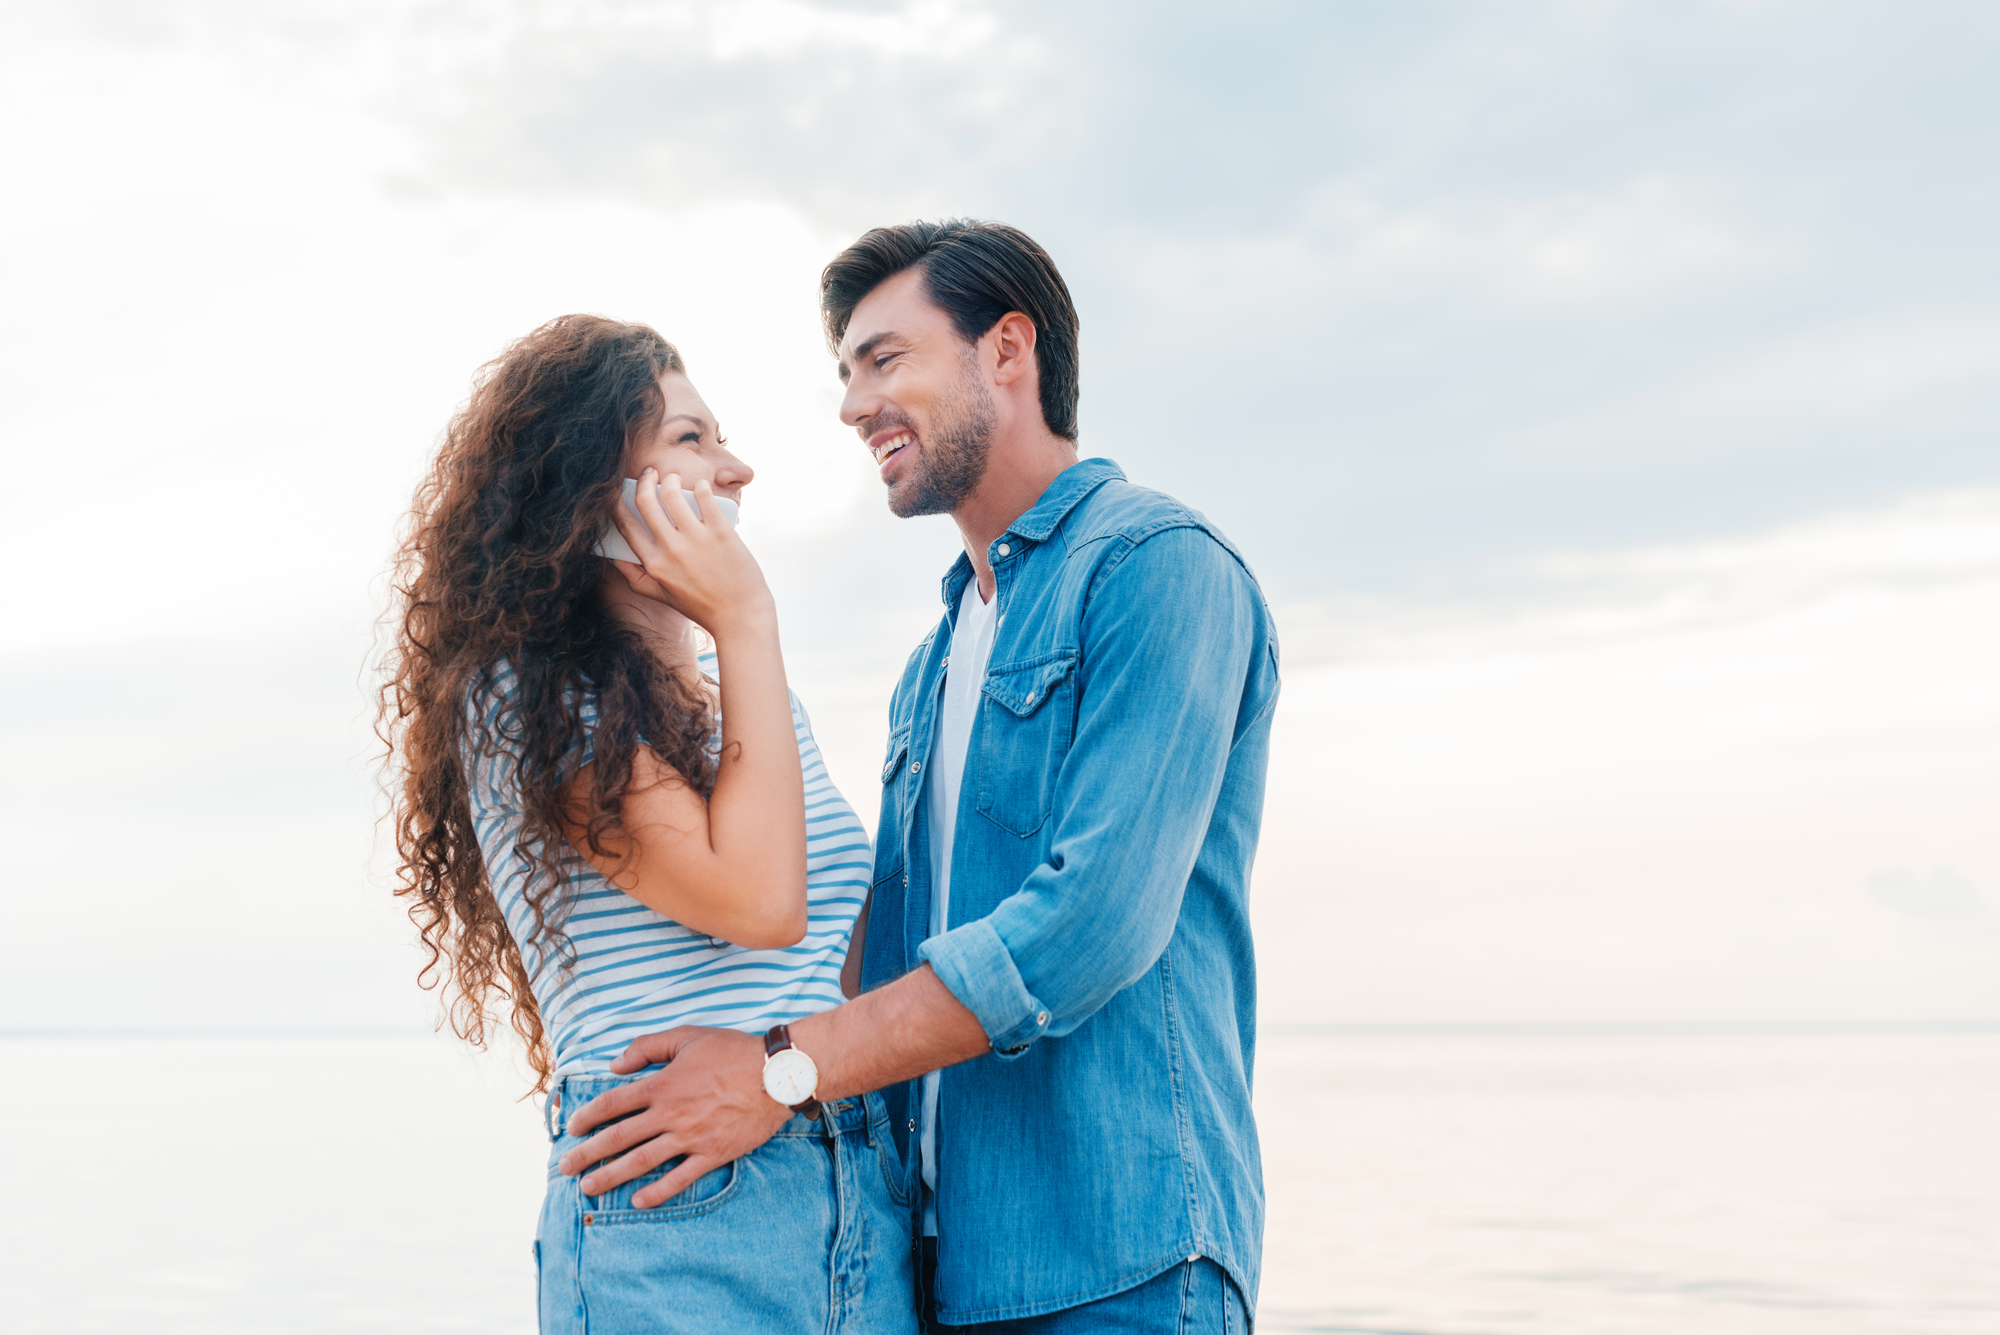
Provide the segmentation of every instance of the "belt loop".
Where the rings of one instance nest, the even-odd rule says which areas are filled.
[[[544,1124],[550,1140],[555,1141],[561,1138],[560,1126],[563,1114],[563,1092],[566,1078],[557,1080],[549,1094],[544,1100],[543,1113]]]

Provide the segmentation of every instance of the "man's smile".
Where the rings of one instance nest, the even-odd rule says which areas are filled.
[[[878,466],[885,466],[890,459],[915,440],[914,433],[906,428],[892,428],[877,433],[868,440],[868,447]]]

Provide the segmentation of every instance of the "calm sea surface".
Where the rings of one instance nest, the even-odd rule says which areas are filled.
[[[1443,1335],[1993,1335],[2000,1330],[2000,1033],[1564,1036],[1267,1036],[1257,1086],[1271,1208],[1260,1331]],[[0,1104],[0,1322],[9,1332],[111,1332],[532,1331],[530,1246],[546,1144],[514,1070],[429,1039],[39,1039],[0,1039],[8,1088]]]

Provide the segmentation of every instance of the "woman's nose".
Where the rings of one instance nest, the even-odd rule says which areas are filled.
[[[723,451],[713,485],[716,490],[739,489],[754,481],[755,469],[727,451]]]

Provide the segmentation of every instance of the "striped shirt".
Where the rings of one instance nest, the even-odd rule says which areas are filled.
[[[634,1038],[673,1026],[694,1024],[757,1032],[833,1007],[842,1001],[839,977],[852,929],[870,886],[871,848],[863,825],[831,781],[798,696],[790,699],[803,773],[807,830],[808,930],[802,942],[784,949],[747,950],[676,923],[624,893],[565,842],[560,863],[566,880],[557,893],[566,912],[551,912],[575,952],[567,966],[545,942],[533,939],[533,911],[523,895],[530,868],[520,849],[523,820],[511,778],[517,754],[509,737],[518,690],[514,673],[503,663],[488,694],[476,703],[496,752],[467,756],[472,812],[490,884],[520,949],[555,1057],[554,1076],[603,1073]],[[587,734],[595,722],[594,700],[581,705],[587,735],[581,764],[593,758]],[[707,651],[698,658],[702,671],[714,677],[716,657]]]

